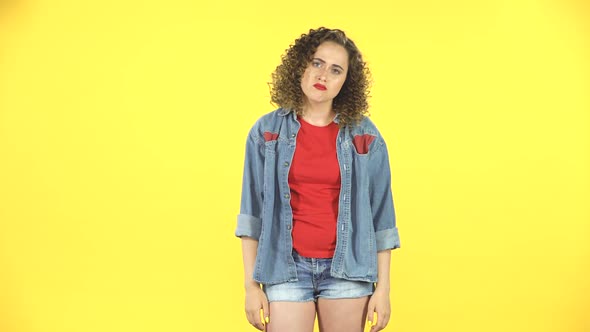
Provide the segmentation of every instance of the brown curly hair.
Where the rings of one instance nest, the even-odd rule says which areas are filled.
[[[322,43],[328,41],[334,42],[344,47],[347,51],[349,58],[349,65],[346,79],[340,91],[333,101],[332,108],[338,115],[338,123],[340,127],[357,124],[368,111],[369,88],[371,83],[369,70],[362,58],[361,53],[352,40],[348,38],[342,30],[322,27],[316,29],[310,29],[309,33],[301,35],[282,55],[281,62],[272,74],[272,82],[269,83],[272,103],[280,107],[294,111],[301,116],[304,99],[303,92],[300,85],[302,76],[318,47]]]

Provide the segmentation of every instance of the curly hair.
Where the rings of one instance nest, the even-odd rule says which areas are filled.
[[[272,82],[269,83],[272,103],[280,107],[294,111],[299,115],[303,113],[304,96],[301,87],[301,79],[304,72],[311,60],[319,45],[327,41],[334,42],[344,47],[348,53],[349,63],[347,76],[339,93],[333,100],[332,108],[334,112],[338,114],[338,123],[340,127],[357,124],[368,111],[369,90],[371,82],[371,73],[363,60],[359,50],[351,39],[347,38],[342,30],[321,27],[317,29],[310,29],[309,33],[301,35],[282,55],[281,62],[272,74]]]

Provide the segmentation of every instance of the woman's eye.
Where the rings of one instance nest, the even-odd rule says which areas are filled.
[[[312,61],[312,66],[319,68],[321,66],[321,62],[315,61],[313,63]]]
[[[337,75],[341,74],[341,71],[338,69],[334,69],[333,68],[332,73]]]

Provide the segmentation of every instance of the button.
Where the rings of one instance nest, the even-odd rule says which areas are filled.
[[[284,197],[284,198],[288,199],[290,197],[289,194],[285,194]]]
[[[287,230],[291,230],[291,225],[287,225]]]
[[[295,136],[297,135],[293,133],[291,136],[293,138],[297,137]]]
[[[284,162],[284,166],[287,167],[285,166],[289,166],[289,162]]]

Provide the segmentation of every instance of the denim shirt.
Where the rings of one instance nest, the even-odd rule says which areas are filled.
[[[356,126],[347,126],[339,129],[336,146],[341,175],[341,188],[339,197],[336,244],[330,273],[333,277],[377,283],[377,251],[400,248],[400,244],[392,198],[390,169],[386,144],[376,127],[369,118],[364,117]],[[237,218],[236,237],[246,236],[258,240],[258,244],[253,279],[261,284],[274,284],[298,280],[292,252],[292,238],[293,216],[290,203],[290,192],[288,176],[296,145],[296,138],[300,127],[295,112],[280,108],[261,117],[250,130],[247,140],[243,177],[240,213]],[[333,121],[338,123],[338,114]]]

